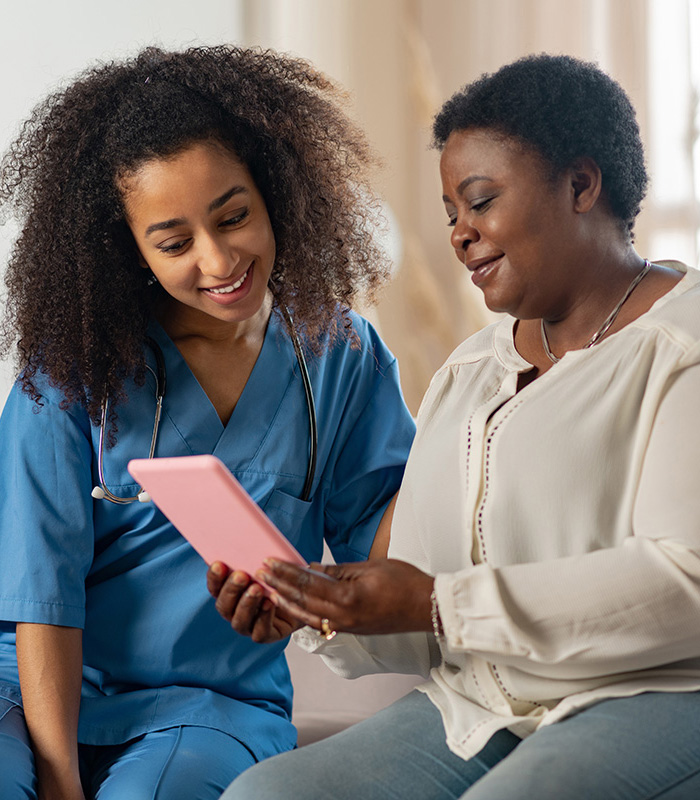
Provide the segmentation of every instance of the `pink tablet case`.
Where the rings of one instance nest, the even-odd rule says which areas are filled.
[[[214,561],[221,561],[231,568],[244,571],[253,576],[265,558],[272,557],[304,566],[306,562],[292,545],[274,525],[219,459],[211,455],[130,460],[128,471],[147,491],[156,505],[192,545],[209,565]]]

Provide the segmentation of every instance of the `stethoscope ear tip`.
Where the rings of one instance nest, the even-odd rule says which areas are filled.
[[[147,491],[143,490],[136,496],[138,497],[138,501],[142,503],[146,503],[151,502],[151,497]]]
[[[103,489],[99,486],[95,486],[91,492],[91,496],[95,499],[105,499],[106,495]]]

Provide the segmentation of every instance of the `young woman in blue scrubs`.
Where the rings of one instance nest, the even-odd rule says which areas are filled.
[[[3,162],[0,199],[19,216],[21,231],[8,268],[4,345],[18,341],[19,376],[0,419],[0,764],[0,797],[80,800],[134,797],[215,798],[246,766],[295,745],[289,676],[283,653],[285,639],[264,645],[238,633],[219,615],[205,585],[206,565],[152,503],[109,501],[133,499],[139,490],[126,470],[129,459],[148,455],[155,415],[155,376],[162,372],[166,385],[155,456],[217,454],[308,561],[320,559],[324,537],[339,562],[365,559],[402,474],[414,427],[401,397],[396,362],[368,323],[348,310],[359,288],[372,290],[383,276],[384,260],[374,244],[366,172],[372,158],[362,137],[335,105],[332,86],[306,64],[270,53],[213,47],[172,54],[150,48],[131,61],[98,67],[38,107]],[[305,497],[309,452],[309,411],[292,329],[305,352],[319,430],[315,477]],[[270,608],[261,608],[259,586],[246,584],[245,602],[270,624]]]

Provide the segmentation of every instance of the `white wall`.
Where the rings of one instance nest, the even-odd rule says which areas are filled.
[[[4,151],[32,107],[53,89],[63,84],[84,67],[92,63],[123,57],[151,44],[178,49],[191,45],[240,42],[243,29],[243,1],[238,0],[120,0],[115,3],[97,0],[0,0],[0,134],[0,150]],[[12,381],[12,364],[0,361],[0,408],[3,404]],[[0,227],[0,274],[3,269],[14,233],[10,226]]]

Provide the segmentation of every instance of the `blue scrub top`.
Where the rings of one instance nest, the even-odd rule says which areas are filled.
[[[206,565],[155,506],[138,502],[123,506],[90,497],[91,488],[98,483],[96,452],[99,434],[80,407],[61,408],[61,394],[43,382],[41,408],[15,385],[0,420],[0,621],[0,695],[20,703],[15,647],[16,621],[83,627],[84,665],[78,741],[98,745],[118,744],[149,731],[185,724],[212,727],[236,736],[260,759],[293,746],[297,737],[290,720],[292,691],[282,643],[261,645],[235,633],[216,611],[205,582]],[[415,428],[403,401],[395,359],[366,320],[351,316],[361,346],[342,340],[308,363],[318,415],[319,444],[316,476],[310,501],[299,500],[307,470],[309,442],[308,417],[303,385],[291,341],[278,314],[273,311],[258,360],[226,427],[164,329],[154,323],[150,332],[164,352],[168,386],[155,456],[177,456],[211,453],[219,457],[307,560],[320,560],[325,537],[337,562],[365,559],[386,505],[398,488]],[[104,455],[105,482],[113,493],[127,497],[138,490],[125,466],[131,458],[147,456],[154,416],[154,382],[149,373],[144,387],[126,384],[127,400],[119,404],[117,444]]]

